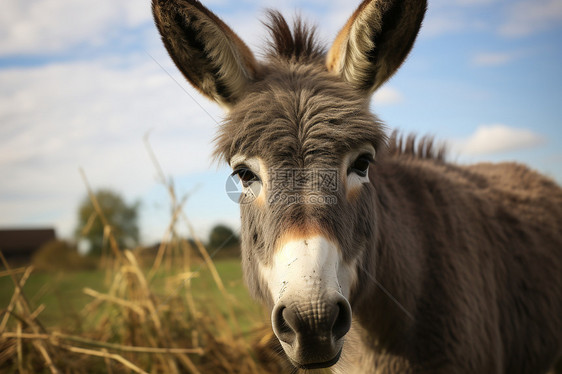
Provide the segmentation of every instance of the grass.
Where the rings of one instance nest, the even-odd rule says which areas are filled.
[[[32,308],[43,304],[45,308],[41,315],[42,322],[47,326],[53,326],[62,325],[66,323],[82,310],[84,306],[93,299],[84,293],[83,288],[94,288],[102,291],[108,289],[104,284],[104,271],[100,270],[95,271],[82,271],[58,273],[35,272],[31,274],[23,289],[28,298]],[[0,309],[6,308],[9,304],[15,289],[12,279],[8,276],[0,277]]]
[[[41,321],[46,327],[66,326],[76,330],[76,324],[81,323],[80,313],[86,305],[92,301],[92,297],[84,293],[84,289],[88,288],[101,292],[106,292],[110,289],[106,270],[80,270],[69,272],[35,272],[31,274],[23,289],[29,299],[32,309],[44,304],[45,308],[41,314]],[[236,259],[223,259],[214,262],[217,269],[231,298],[235,315],[239,321],[243,333],[249,333],[255,327],[256,321],[265,321],[265,314],[261,307],[251,299],[243,282],[240,261]],[[225,304],[219,302],[223,296],[215,284],[209,269],[201,262],[194,267],[197,273],[191,282],[191,290],[195,303],[202,306],[217,304],[219,310],[226,319],[228,313]],[[176,268],[169,271],[161,271],[155,276],[152,286],[155,292],[165,298],[167,287],[178,287],[183,288],[184,284],[170,284],[169,279],[179,274]],[[7,307],[15,290],[13,282],[8,276],[0,277],[0,310]]]
[[[8,266],[0,281],[0,372],[33,373],[37,372],[102,373],[108,372],[217,373],[268,373],[279,372],[281,366],[266,352],[270,347],[264,322],[267,318],[260,306],[252,302],[244,286],[239,259],[223,259],[217,262],[201,261],[190,263],[188,268],[182,266],[151,268],[141,268],[132,252],[117,252],[116,257],[101,270],[52,273],[10,270]],[[14,287],[14,279],[22,285],[21,290]]]
[[[218,272],[221,276],[231,300],[235,314],[239,322],[243,333],[247,333],[256,327],[256,321],[265,322],[268,317],[262,307],[252,300],[243,281],[241,265],[239,259],[223,259],[215,262]],[[197,304],[202,305],[215,305],[217,300],[221,300],[223,296],[219,289],[215,286],[213,278],[210,272],[207,268],[202,268],[199,272],[199,276],[192,281],[192,290],[194,298]],[[226,303],[218,303],[219,311],[226,317],[228,312],[226,308]]]

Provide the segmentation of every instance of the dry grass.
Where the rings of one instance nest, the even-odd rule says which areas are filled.
[[[11,269],[0,252],[5,269],[0,275],[11,277],[16,288],[8,306],[0,312],[0,371],[26,373],[50,372],[55,373],[119,373],[124,372],[147,373],[272,373],[285,371],[275,351],[270,328],[257,326],[252,337],[243,336],[232,306],[232,298],[226,290],[210,256],[201,242],[196,240],[196,249],[191,249],[188,242],[179,238],[174,231],[178,224],[190,225],[182,209],[186,199],[177,199],[172,183],[167,183],[158,163],[153,159],[162,180],[168,190],[172,204],[172,218],[151,268],[140,267],[134,252],[119,248],[111,228],[84,178],[96,212],[96,218],[105,224],[103,264],[110,285],[108,292],[104,293],[91,289],[83,289],[93,300],[82,311],[81,331],[67,331],[68,325],[47,329],[41,322],[42,305],[33,310],[22,288],[33,271],[32,267]],[[191,290],[191,281],[197,272],[190,256],[197,250],[212,274],[216,286],[223,297],[214,305],[196,305]],[[154,278],[163,274],[167,277],[165,294],[156,292]],[[227,313],[225,317],[218,310],[225,302]],[[167,264],[173,264],[174,271],[170,273]]]
[[[189,282],[191,271],[182,272],[178,275],[188,280],[185,288],[179,287],[165,295],[156,295],[147,276],[139,266],[133,252],[125,251],[121,257],[110,266],[112,280],[109,292],[103,293],[90,289],[84,289],[85,293],[92,297],[92,301],[82,313],[83,326],[92,326],[74,334],[63,332],[64,326],[49,330],[41,324],[40,317],[42,306],[33,311],[22,289],[32,271],[31,266],[22,274],[19,269],[10,270],[9,265],[2,259],[7,270],[4,275],[11,276],[16,286],[11,302],[4,311],[0,326],[0,371],[31,373],[46,371],[53,373],[129,372],[194,373],[257,373],[278,372],[280,365],[268,363],[269,367],[257,360],[256,345],[251,345],[238,329],[234,314],[226,318],[212,305],[195,305],[190,295]],[[230,302],[226,299],[217,302]]]

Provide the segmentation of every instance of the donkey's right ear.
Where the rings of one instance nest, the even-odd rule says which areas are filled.
[[[252,52],[228,26],[198,1],[194,0],[152,0],[152,8],[155,22],[166,48],[176,65],[190,83],[206,96],[216,101],[224,107],[229,108],[241,98],[247,86],[255,77],[258,66]]]

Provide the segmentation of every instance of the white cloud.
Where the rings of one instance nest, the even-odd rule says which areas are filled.
[[[29,69],[0,70],[0,172],[2,179],[0,186],[0,224],[16,224],[22,222],[48,222],[53,220],[67,236],[72,230],[75,207],[86,191],[78,172],[79,166],[84,169],[94,187],[107,187],[120,191],[130,198],[138,197],[154,186],[154,171],[143,143],[143,134],[152,129],[151,142],[166,172],[177,175],[207,170],[210,165],[211,142],[216,124],[149,57],[130,62],[100,61],[69,64],[61,64]],[[186,89],[215,118],[220,118],[220,111],[213,103],[207,102],[185,83],[169,62],[166,67]],[[170,59],[159,56],[164,63]]]
[[[0,50],[2,54],[42,54],[59,52],[80,45],[91,45],[102,44],[104,40],[115,36],[119,30],[136,27],[151,20],[150,2],[135,0],[92,1],[84,0],[4,0],[0,14]]]
[[[500,25],[499,30],[500,34],[505,36],[516,37],[525,36],[554,27],[562,27],[562,1],[558,0],[523,0],[510,5],[507,14],[507,18],[504,23]]]
[[[380,106],[391,105],[399,103],[403,101],[403,97],[399,91],[391,87],[384,86],[374,93],[373,100],[375,106]]]
[[[505,65],[512,61],[516,58],[516,55],[512,53],[490,52],[484,53],[478,53],[474,55],[471,61],[474,66],[483,67],[496,66],[500,66]]]
[[[482,125],[477,128],[474,134],[465,140],[459,141],[455,143],[457,150],[461,153],[471,155],[481,155],[498,153],[526,149],[535,147],[545,143],[546,139],[542,136],[530,130],[510,127],[502,124],[494,124],[490,125]]]

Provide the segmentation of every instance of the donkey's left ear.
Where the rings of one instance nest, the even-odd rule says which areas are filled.
[[[167,50],[178,68],[192,85],[205,95],[227,108],[235,104],[246,91],[246,87],[255,77],[258,65],[251,51],[231,29],[213,13],[206,8],[198,0],[153,0],[152,5],[155,22]]]
[[[327,56],[327,64],[328,70],[335,72],[358,89],[368,94],[372,93],[388,79],[398,69],[409,53],[413,45],[421,25],[427,6],[427,0],[364,0],[338,35]]]

